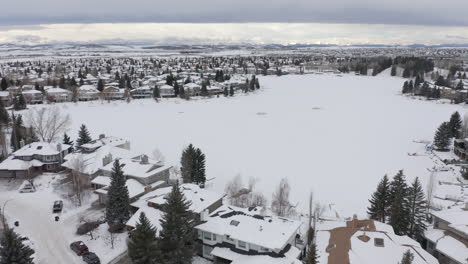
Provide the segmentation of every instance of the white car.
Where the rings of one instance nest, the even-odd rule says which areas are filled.
[[[27,184],[23,186],[19,191],[21,193],[31,193],[36,191],[35,187],[34,186],[30,184]]]

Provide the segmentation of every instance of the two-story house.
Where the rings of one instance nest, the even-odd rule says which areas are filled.
[[[65,156],[71,152],[71,146],[69,145],[58,143],[59,144],[44,142],[35,142],[24,146],[15,152],[0,164],[0,177],[5,178],[29,178],[34,177],[44,172],[55,172],[60,170]]]
[[[429,227],[424,235],[426,240],[424,243],[426,250],[436,257],[441,264],[464,264],[468,263],[468,203],[466,203],[464,208],[454,208],[437,211],[433,211],[431,214],[433,218],[433,226]]]
[[[282,263],[286,264],[297,263],[304,254],[305,243],[301,235],[301,228],[302,222],[281,217],[262,215],[261,208],[240,208],[225,205],[210,214],[204,213],[201,218],[202,224],[195,227],[198,233],[198,239],[199,243],[198,254],[216,263],[244,263],[248,259],[257,258],[260,263]]]

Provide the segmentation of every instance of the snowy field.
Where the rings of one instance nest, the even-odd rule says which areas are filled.
[[[232,98],[199,99],[188,101],[177,99],[166,99],[156,104],[152,99],[134,100],[128,104],[124,102],[101,102],[56,104],[71,115],[73,124],[69,134],[75,140],[80,124],[85,123],[95,139],[101,133],[125,138],[131,141],[133,151],[150,153],[156,147],[165,155],[167,164],[178,165],[183,147],[191,143],[205,151],[207,159],[207,178],[214,178],[210,183],[210,188],[220,192],[224,191],[225,183],[240,173],[246,181],[249,176],[258,178],[257,188],[269,198],[282,177],[288,178],[292,188],[292,200],[300,209],[307,207],[308,193],[313,189],[315,198],[323,203],[334,204],[348,217],[355,213],[364,216],[370,195],[383,175],[387,173],[392,176],[400,169],[404,169],[409,179],[419,176],[424,185],[429,174],[426,168],[434,165],[429,158],[408,156],[408,153],[422,152],[424,146],[412,140],[432,140],[435,129],[440,123],[449,119],[451,113],[458,109],[463,116],[464,107],[410,99],[399,95],[403,79],[385,76],[370,77],[347,75],[340,77],[333,75],[273,76],[259,77],[263,90],[249,95],[239,94]]]

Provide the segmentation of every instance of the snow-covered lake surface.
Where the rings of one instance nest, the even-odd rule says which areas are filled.
[[[167,164],[178,165],[183,147],[192,143],[204,151],[207,158],[207,177],[212,179],[210,188],[223,193],[227,181],[240,173],[246,181],[250,176],[258,178],[257,188],[269,198],[282,177],[288,178],[292,189],[291,201],[300,208],[306,208],[308,194],[313,189],[315,199],[325,203],[334,203],[347,216],[354,214],[365,215],[368,199],[383,175],[387,173],[392,176],[400,169],[404,169],[409,180],[419,175],[424,185],[429,175],[426,168],[434,165],[428,158],[407,156],[424,148],[412,140],[432,140],[435,129],[440,123],[449,119],[451,113],[458,109],[463,116],[465,110],[460,106],[409,99],[399,94],[403,79],[386,76],[369,77],[349,75],[341,77],[334,75],[277,76],[259,77],[263,90],[249,95],[239,94],[231,98],[216,98],[185,101],[177,99],[165,99],[158,103],[150,99],[128,102],[101,102],[56,104],[71,115],[73,123],[70,135],[75,139],[80,125],[84,122],[95,138],[101,133],[125,138],[131,141],[132,151],[151,153],[156,146],[165,156]]]

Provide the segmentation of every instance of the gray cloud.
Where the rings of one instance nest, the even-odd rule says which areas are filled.
[[[31,24],[71,23],[132,22],[174,22],[197,23],[232,22],[240,23],[247,22],[309,22],[332,23],[387,24],[428,25],[451,26],[468,26],[468,17],[465,12],[468,8],[468,0],[448,0],[444,1],[434,0],[373,0],[261,0],[243,0],[231,1],[209,0],[173,0],[169,1],[151,0],[80,0],[17,0],[4,2],[1,9],[9,11],[3,13],[0,19],[0,24],[6,25]]]

